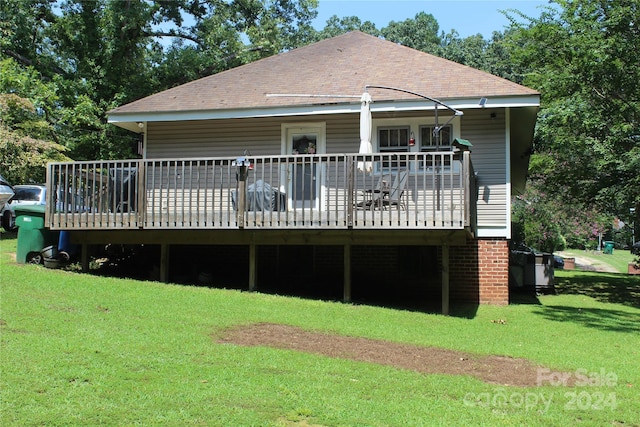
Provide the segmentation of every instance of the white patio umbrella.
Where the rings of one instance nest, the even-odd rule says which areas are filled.
[[[371,96],[365,92],[361,98],[360,129],[360,137],[361,141],[360,143],[359,154],[372,154],[373,152],[371,140],[372,129],[372,120],[370,108],[370,104],[372,101]],[[372,170],[372,161],[360,161],[357,165],[358,171],[370,173]]]

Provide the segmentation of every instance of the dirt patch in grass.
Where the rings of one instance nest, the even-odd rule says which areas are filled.
[[[217,342],[248,346],[262,346],[299,351],[333,357],[378,364],[430,374],[469,375],[489,383],[512,386],[530,387],[538,385],[538,366],[526,360],[500,356],[486,356],[430,347],[425,347],[357,337],[351,337],[308,331],[295,327],[279,324],[262,323],[228,329]]]

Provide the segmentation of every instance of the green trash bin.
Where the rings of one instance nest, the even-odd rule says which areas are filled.
[[[614,242],[612,241],[605,241],[604,244],[604,248],[603,253],[606,254],[613,254],[614,248]]]
[[[43,205],[27,205],[25,206],[16,206],[15,210],[16,216],[16,226],[18,227],[17,244],[17,253],[16,258],[18,263],[43,263],[43,258],[41,252],[46,246],[57,245],[59,233],[51,231],[45,227],[45,211],[46,207]]]

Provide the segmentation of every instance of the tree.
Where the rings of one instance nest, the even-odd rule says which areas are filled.
[[[527,18],[527,24],[517,24],[514,19],[509,39],[512,56],[517,65],[530,71],[523,80],[525,84],[541,91],[543,107],[539,116],[530,175],[547,193],[560,195],[566,204],[584,207],[591,206],[606,214],[627,218],[630,207],[640,208],[640,69],[637,65],[637,47],[640,43],[640,32],[636,29],[640,18],[640,9],[637,2],[629,0],[602,1],[592,0],[554,0],[555,4],[545,10],[539,18]]]
[[[454,29],[444,37],[441,53],[444,58],[478,69],[486,69],[486,59],[489,42],[484,39],[480,34],[461,39],[456,31]]]
[[[381,31],[382,36],[387,40],[428,53],[437,54],[439,53],[441,42],[441,38],[439,34],[439,24],[433,15],[423,12],[419,12],[414,18],[399,22],[392,21],[384,28]]]
[[[378,37],[381,33],[372,22],[368,21],[362,22],[359,17],[353,16],[340,18],[336,15],[332,15],[326,22],[325,28],[316,34],[316,41],[333,37],[352,31],[359,31]]]
[[[0,62],[1,73],[0,83],[0,170],[5,179],[13,183],[35,182],[39,183],[44,182],[46,173],[45,166],[48,161],[59,161],[70,160],[65,155],[66,148],[54,142],[56,132],[46,117],[54,108],[57,98],[54,85],[41,82],[32,68],[22,70],[12,58]]]
[[[154,1],[82,0],[6,0],[0,3],[0,29],[3,33],[0,43],[0,59],[12,58],[23,68],[32,67],[36,80],[53,84],[58,101],[42,116],[50,125],[52,139],[68,147],[70,156],[77,160],[127,158],[135,156],[136,137],[106,123],[106,112],[112,108],[167,88],[289,49],[312,38],[310,23],[316,13],[317,0],[209,0],[205,2],[190,0]],[[175,41],[167,47],[167,38]]]

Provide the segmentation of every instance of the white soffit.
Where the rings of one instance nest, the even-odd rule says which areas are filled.
[[[313,104],[300,106],[259,108],[253,109],[190,111],[178,111],[135,113],[112,113],[107,122],[132,130],[137,128],[127,124],[142,122],[186,121],[195,120],[207,120],[274,117],[360,113],[360,102],[345,104]],[[458,110],[501,108],[512,107],[539,107],[540,99],[538,95],[530,96],[504,97],[489,98],[483,108],[480,104],[480,98],[443,100],[447,105]],[[431,111],[436,107],[433,102],[423,100],[415,101],[411,100],[403,101],[381,101],[377,103],[374,99],[371,105],[371,112],[390,112]],[[445,107],[440,107],[438,111],[444,111]]]

